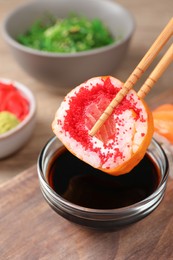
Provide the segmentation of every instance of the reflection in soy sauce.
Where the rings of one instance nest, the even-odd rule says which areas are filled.
[[[160,173],[158,168],[148,153],[146,154],[139,164],[129,173],[121,176],[112,176],[95,169],[77,158],[64,148],[58,150],[50,163],[48,173],[48,181],[53,190],[67,200],[80,206],[97,209],[115,209],[131,205],[144,199],[153,193],[156,189],[159,183]]]

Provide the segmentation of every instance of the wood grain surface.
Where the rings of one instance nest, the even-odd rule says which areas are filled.
[[[151,259],[161,259],[165,260],[169,259],[173,259],[173,189],[173,180],[169,179],[165,196],[160,205],[148,216],[142,220],[130,226],[115,232],[100,232],[78,226],[61,217],[52,210],[43,198],[40,191],[37,175],[36,166],[34,166],[14,178],[1,186],[0,195],[0,259],[4,260],[8,259],[23,260],[35,260],[39,259],[50,260],[98,260],[129,259],[127,260],[138,259],[142,260]]]
[[[18,65],[12,56],[4,40],[0,30],[0,77],[11,78],[27,85],[33,92],[36,98],[37,104],[37,122],[36,127],[32,136],[26,145],[20,150],[8,158],[0,160],[0,183],[3,183],[36,163],[38,155],[40,151],[49,138],[53,136],[51,125],[55,112],[59,106],[63,98],[65,93],[59,91],[57,85],[57,89],[37,81],[22,70]],[[173,4],[173,0],[139,0],[141,1],[133,0],[118,0],[117,2],[127,8],[133,14],[136,24],[135,32],[133,36],[128,54],[118,69],[113,75],[119,79],[125,81],[149,48],[163,28],[168,22],[172,16]],[[158,105],[172,100],[172,96],[169,96],[172,92],[173,72],[173,66],[170,66],[155,86],[146,99],[151,107],[152,109]],[[18,4],[25,3],[27,0],[0,0],[0,26],[7,13],[14,9]],[[139,82],[135,88],[138,89],[152,70],[155,65],[168,47],[170,43],[168,43],[158,56],[156,60]],[[167,97],[165,100],[165,92]]]

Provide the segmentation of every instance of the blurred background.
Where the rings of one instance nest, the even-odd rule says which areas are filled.
[[[51,128],[51,124],[55,113],[60,103],[64,97],[64,94],[59,94],[56,88],[47,88],[47,85],[34,79],[21,69],[15,61],[10,52],[1,34],[0,35],[0,77],[13,79],[21,82],[30,88],[33,92],[36,98],[37,104],[37,120],[34,132],[31,138],[23,148],[15,154],[7,158],[0,160],[0,184],[10,179],[17,174],[36,164],[38,155],[44,145],[53,135]],[[164,27],[172,17],[173,9],[173,0],[139,0],[141,1],[133,0],[120,0],[116,2],[122,5],[130,11],[133,15],[135,20],[136,26],[127,56],[113,75],[114,76],[122,81],[125,81],[141,59]],[[172,88],[173,77],[172,68],[172,64],[158,82],[146,99],[152,109],[154,109],[156,105],[162,103],[159,93],[165,92]],[[26,0],[0,0],[0,25],[7,13],[21,3],[26,3]],[[168,43],[161,52],[137,85],[135,89],[138,89],[147,76],[168,47],[169,43]],[[172,96],[168,101],[172,102]]]

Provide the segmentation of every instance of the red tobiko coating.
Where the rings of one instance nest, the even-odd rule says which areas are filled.
[[[103,82],[103,84],[98,84],[90,89],[82,86],[76,96],[71,97],[69,104],[69,108],[66,112],[66,115],[64,121],[63,130],[68,132],[72,138],[81,143],[84,147],[88,148],[92,151],[99,152],[100,148],[94,148],[90,140],[91,137],[88,134],[88,130],[85,126],[87,125],[86,112],[85,108],[95,103],[100,104],[100,110],[97,114],[98,119],[99,117],[106,108],[112,99],[115,97],[119,90],[119,87],[114,86],[111,82],[110,78],[108,76]],[[120,105],[116,107],[114,113],[119,114],[126,110],[131,108],[131,100],[124,98]],[[139,119],[140,109],[132,107],[135,114],[135,120]],[[103,164],[107,159],[107,155],[100,154],[101,159]],[[115,156],[122,156],[118,148],[115,152]],[[115,120],[110,116],[109,120],[112,120],[110,124],[115,124],[118,123],[113,121]],[[119,125],[124,124],[123,120],[118,122]],[[100,129],[100,133],[102,136],[102,129]],[[105,148],[107,145],[105,142]],[[133,99],[133,97],[130,98]],[[116,133],[113,134],[116,135]],[[99,114],[100,111],[100,115]]]
[[[11,112],[12,113],[21,121],[26,117],[29,112],[29,102],[22,94],[12,83],[10,84],[0,82],[0,112],[5,111]]]

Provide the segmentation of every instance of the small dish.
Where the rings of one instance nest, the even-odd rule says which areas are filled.
[[[147,151],[147,156],[151,157],[154,165],[159,171],[159,178],[157,184],[151,193],[144,198],[126,206],[124,206],[113,208],[107,205],[101,208],[97,207],[97,208],[78,205],[80,203],[74,203],[69,200],[67,196],[64,196],[64,186],[64,182],[66,182],[74,193],[79,197],[87,195],[86,203],[88,203],[89,195],[91,202],[96,199],[95,194],[90,194],[90,188],[93,184],[93,181],[87,181],[82,183],[82,186],[79,182],[78,188],[74,190],[74,187],[72,183],[70,184],[68,177],[71,173],[73,167],[67,157],[65,157],[63,166],[68,168],[67,172],[63,172],[63,182],[59,177],[56,180],[56,184],[59,190],[59,192],[52,187],[52,178],[50,178],[52,169],[52,160],[56,161],[58,157],[55,157],[55,154],[63,149],[62,143],[55,137],[46,143],[39,156],[37,165],[38,171],[38,175],[41,191],[46,201],[54,211],[68,220],[80,225],[86,227],[102,230],[113,230],[121,228],[140,220],[150,214],[154,210],[155,210],[162,200],[164,196],[169,172],[169,165],[167,156],[162,148],[157,141],[153,139]],[[109,187],[106,192],[109,192],[113,182],[116,182],[116,176],[102,176],[99,171],[99,176],[96,177],[96,185],[99,178],[103,178],[101,184],[108,181],[109,183]],[[83,168],[81,166],[74,164],[74,165],[78,171]],[[63,167],[57,169],[57,174],[61,174]],[[100,194],[97,198],[99,203],[102,193],[98,193]],[[129,195],[128,192],[125,199],[129,200]],[[150,184],[146,180],[146,187]],[[92,172],[91,175],[96,173],[90,168]],[[86,185],[88,189],[86,194]],[[122,190],[122,196],[125,190]],[[78,175],[82,176],[83,172]]]
[[[35,126],[36,120],[36,101],[34,96],[30,89],[21,83],[14,80],[2,78],[0,78],[0,83],[1,83],[5,86],[11,85],[15,87],[23,97],[25,97],[28,102],[29,106],[28,114],[26,116],[21,122],[11,129],[1,134],[0,135],[0,159],[4,158],[11,155],[22,147],[29,139],[30,138]]]

